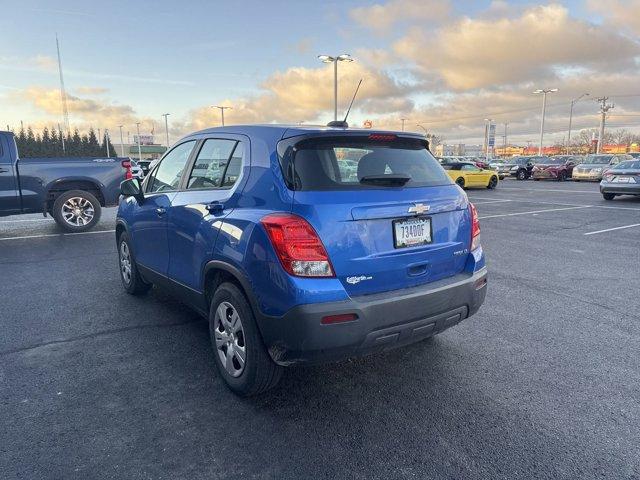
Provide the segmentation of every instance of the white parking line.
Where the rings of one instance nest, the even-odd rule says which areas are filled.
[[[53,237],[72,236],[93,234],[110,233],[114,233],[116,230],[101,230],[97,231],[93,231],[73,233],[51,234],[34,235],[13,237],[8,237],[0,238],[0,241],[16,240],[27,239],[42,238]]]
[[[536,191],[555,192],[580,193],[589,194],[600,194],[599,190],[588,191],[582,190],[555,189],[541,188],[525,188],[503,187],[498,187],[502,190],[508,190],[527,191],[538,192]]]
[[[591,235],[608,232],[640,226],[640,223],[636,224],[634,224],[617,227],[601,230],[584,233],[584,235]]]
[[[525,212],[520,212],[504,214],[493,215],[483,216],[477,217],[480,219],[486,219],[504,217],[516,216],[534,214],[550,212],[571,210],[588,208],[592,208],[591,204],[586,206],[575,206],[563,208],[550,209],[529,211]]]
[[[8,220],[0,221],[0,224],[7,223],[28,222],[49,222],[52,220],[50,219],[43,218],[39,218],[37,219],[28,219]]]
[[[500,199],[502,200],[494,200],[477,202],[473,201],[471,202],[475,205],[480,205],[498,203],[503,203],[512,201],[510,200],[504,200]]]
[[[572,203],[549,202],[545,201],[531,200],[526,200],[514,198],[509,199],[504,201],[507,201],[517,203],[527,203],[547,205],[566,206],[576,206],[574,207],[585,206]],[[637,208],[631,207],[611,206],[599,205],[588,205],[589,207],[605,209],[622,210],[636,211],[640,211],[640,207]],[[470,199],[470,201],[475,204],[482,204],[472,201],[476,198],[482,200],[488,200],[488,197],[475,197]],[[481,202],[484,203],[490,203],[488,202]]]

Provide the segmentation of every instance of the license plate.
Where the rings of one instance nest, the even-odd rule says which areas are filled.
[[[394,238],[394,244],[395,248],[401,248],[422,245],[431,243],[432,239],[431,234],[431,218],[412,218],[410,219],[393,220]]]
[[[616,183],[629,183],[630,181],[630,177],[614,177],[613,182]]]

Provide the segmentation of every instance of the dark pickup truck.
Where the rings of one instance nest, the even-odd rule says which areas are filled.
[[[120,183],[125,179],[132,177],[130,159],[73,157],[53,158],[19,158],[13,133],[0,131],[0,216],[5,216],[26,213],[41,213],[51,215],[64,230],[71,232],[79,232],[91,229],[99,220],[101,213],[101,207],[117,205],[120,193]]]

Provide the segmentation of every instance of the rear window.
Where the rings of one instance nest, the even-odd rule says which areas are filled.
[[[419,139],[407,139],[381,135],[382,140],[368,137],[318,137],[305,139],[295,144],[279,146],[280,159],[283,173],[290,189],[297,190],[324,190],[413,187],[448,185],[453,182],[426,147],[426,142]]]

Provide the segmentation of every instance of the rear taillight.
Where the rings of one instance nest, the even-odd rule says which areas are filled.
[[[125,179],[132,179],[133,177],[131,169],[131,162],[126,160],[121,162],[122,167],[125,168]]]
[[[471,235],[471,246],[470,250],[472,251],[479,247],[480,247],[480,225],[477,210],[475,206],[471,203],[469,203],[469,208],[472,222]]]
[[[396,140],[397,136],[393,134],[370,134],[368,138],[373,141],[383,141],[385,142],[392,141]]]
[[[281,213],[268,215],[262,218],[261,222],[265,229],[283,267],[289,274],[301,277],[334,277],[334,273],[326,251],[314,228],[305,219],[292,214]]]

